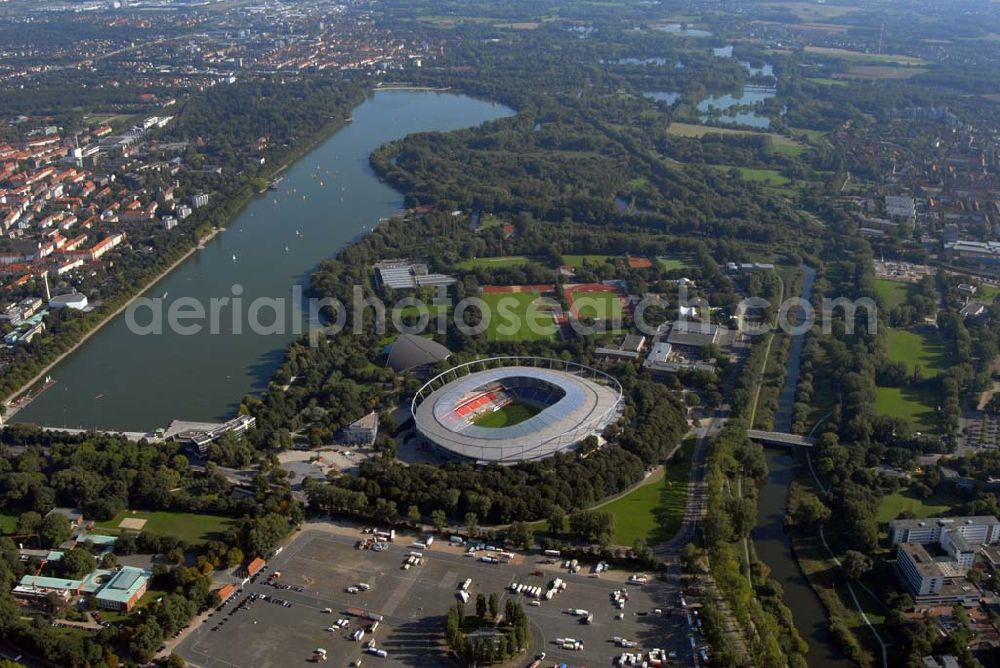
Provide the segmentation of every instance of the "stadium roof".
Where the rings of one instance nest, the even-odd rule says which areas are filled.
[[[387,365],[400,373],[421,366],[431,365],[447,358],[452,354],[446,347],[430,339],[411,334],[401,334],[390,347],[387,361]]]
[[[568,449],[590,434],[600,431],[616,417],[621,398],[620,386],[608,377],[613,384],[598,383],[584,375],[558,369],[527,366],[509,366],[474,372],[448,383],[427,395],[413,409],[418,432],[437,446],[453,454],[480,462],[510,464],[547,457],[559,451]],[[514,382],[519,379],[530,379],[535,382],[552,386],[559,398],[538,413],[527,419],[507,427],[491,428],[477,426],[456,411],[463,399],[493,384]],[[589,374],[600,373],[583,367],[578,367]]]

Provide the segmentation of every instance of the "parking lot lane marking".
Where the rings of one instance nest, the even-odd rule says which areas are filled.
[[[399,586],[395,588],[389,598],[384,605],[382,614],[387,615],[393,615],[399,605],[408,595],[416,581],[415,577],[411,578],[403,578]]]

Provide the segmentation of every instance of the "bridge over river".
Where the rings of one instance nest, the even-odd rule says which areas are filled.
[[[807,436],[776,431],[768,431],[748,429],[747,434],[751,440],[758,441],[765,445],[790,448],[795,447],[813,447],[817,439]]]

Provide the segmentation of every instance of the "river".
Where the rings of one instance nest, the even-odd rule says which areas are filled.
[[[233,297],[235,285],[245,305],[258,296],[291,299],[293,285],[306,285],[310,271],[379,220],[401,210],[402,195],[377,178],[369,164],[369,154],[381,144],[416,132],[445,131],[474,126],[515,113],[505,106],[454,94],[422,91],[377,91],[353,111],[353,120],[287,170],[278,189],[253,200],[225,230],[148,291],[146,297],[164,297],[165,309],[176,299],[190,296],[207,306],[211,298]],[[166,426],[171,419],[216,420],[231,416],[245,394],[262,391],[295,336],[286,325],[284,334],[234,334],[227,318],[213,335],[207,327],[194,336],[173,332],[140,336],[129,330],[124,313],[114,319],[50,372],[57,383],[17,414],[14,421],[56,426],[146,431]],[[139,309],[137,322],[151,322],[148,309]],[[269,312],[262,313],[260,321],[270,322]]]
[[[854,665],[842,655],[827,627],[827,612],[817,594],[812,590],[799,568],[793,554],[789,535],[783,530],[789,490],[794,474],[793,461],[789,450],[767,448],[765,452],[769,474],[759,493],[757,525],[752,534],[757,557],[771,569],[771,577],[781,584],[784,592],[784,602],[792,611],[796,627],[809,646],[807,657],[809,668],[844,668]],[[774,430],[787,432],[791,431],[792,413],[805,335],[793,336],[787,360],[786,375],[774,421]],[[804,267],[802,297],[809,301],[816,272],[811,267]]]

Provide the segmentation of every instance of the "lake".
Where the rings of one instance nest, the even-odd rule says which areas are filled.
[[[376,91],[353,111],[353,120],[287,170],[278,189],[253,200],[228,228],[147,292],[147,297],[164,297],[166,307],[181,297],[192,297],[203,303],[239,293],[245,305],[258,296],[290,300],[293,286],[305,286],[309,275],[321,260],[331,256],[382,218],[401,211],[402,195],[378,179],[369,165],[369,153],[384,143],[416,132],[452,130],[476,125],[515,113],[505,106],[455,94],[420,91]],[[228,322],[220,323],[219,333],[137,335],[131,332],[122,313],[51,371],[56,384],[16,415],[15,421],[57,426],[147,431],[166,426],[171,419],[216,420],[231,416],[245,394],[262,391],[296,335],[284,326],[285,334],[241,334]],[[138,321],[143,324],[151,320],[140,311]],[[269,322],[269,310],[259,320]]]

